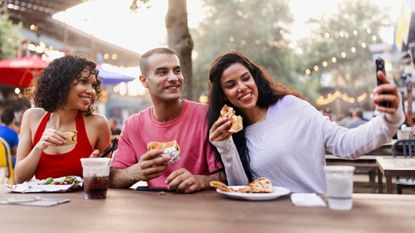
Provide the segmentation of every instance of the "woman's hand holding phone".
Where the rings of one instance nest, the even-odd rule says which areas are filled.
[[[380,112],[388,113],[394,115],[396,112],[400,103],[400,100],[397,88],[395,84],[389,82],[386,78],[383,59],[377,57],[376,62],[376,74],[378,86],[374,90],[374,95],[372,99],[376,106],[376,109]]]

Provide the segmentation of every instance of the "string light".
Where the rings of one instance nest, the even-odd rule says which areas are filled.
[[[337,99],[341,99],[341,100],[350,104],[352,104],[356,102],[361,102],[365,100],[368,96],[368,94],[364,92],[362,94],[355,98],[351,97],[346,93],[343,93],[337,90],[333,93],[331,93],[327,94],[327,97],[321,96],[316,100],[316,104],[320,106],[325,105],[327,105],[331,103]]]
[[[356,36],[360,33],[356,30],[353,30],[350,34],[346,31],[341,30],[338,34],[338,37],[344,38],[342,37],[348,38],[352,33],[355,37]],[[306,76],[311,74],[311,72],[316,72],[320,70],[318,66],[319,65],[314,65],[312,69],[308,68],[305,71]],[[338,57],[340,57],[344,59],[347,57],[347,53],[343,50]],[[353,53],[353,54],[357,52],[357,50],[356,46],[354,46],[350,48],[351,53]],[[336,56],[332,56],[331,61],[332,63],[336,63],[338,60]],[[325,39],[326,38],[330,38],[330,33],[326,32],[323,34]],[[359,45],[363,48],[367,48],[367,43],[363,42]],[[372,41],[376,41],[378,36],[374,35],[371,37]],[[323,61],[322,64],[323,67],[328,67],[328,63],[325,61]],[[372,34],[372,30],[369,28],[365,30],[368,34]],[[314,35],[315,34],[311,35],[314,36]]]
[[[357,97],[357,101],[360,102],[364,101],[368,96],[367,93],[365,93],[361,94],[361,95]]]

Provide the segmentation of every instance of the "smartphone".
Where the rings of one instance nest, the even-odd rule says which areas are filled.
[[[385,65],[385,63],[383,59],[381,57],[377,57],[375,60],[376,68],[376,76],[377,84],[378,86],[382,84],[382,82],[378,77],[377,75],[378,71],[382,71],[386,78]],[[390,102],[386,101],[382,101],[380,104],[380,106],[388,108],[391,106]]]

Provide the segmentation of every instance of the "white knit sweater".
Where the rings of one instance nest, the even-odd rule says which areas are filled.
[[[250,159],[250,166],[254,179],[264,176],[272,180],[274,185],[286,187],[293,192],[311,192],[324,193],[326,189],[324,172],[325,160],[325,152],[329,151],[338,157],[354,159],[365,153],[373,150],[390,141],[398,128],[404,122],[404,115],[401,106],[395,115],[380,114],[365,124],[353,129],[344,128],[329,120],[307,102],[296,97],[289,95],[269,107],[265,119],[247,127],[245,133]],[[229,185],[247,184],[248,180],[245,174],[237,151],[232,139],[212,143],[217,147],[223,161]]]

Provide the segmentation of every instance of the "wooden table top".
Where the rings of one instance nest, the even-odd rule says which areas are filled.
[[[190,232],[239,232],[342,232],[412,232],[415,228],[415,195],[407,195],[353,194],[353,209],[349,211],[337,211],[324,207],[296,207],[292,205],[288,195],[271,201],[247,201],[228,199],[213,191],[204,191],[193,194],[184,194],[168,193],[161,195],[157,192],[139,192],[132,190],[125,190],[109,189],[106,200],[85,200],[81,191],[72,193],[50,194],[0,194],[0,198],[31,196],[66,198],[72,199],[69,203],[51,207],[36,207],[12,205],[0,205],[0,220],[1,232],[15,233],[28,232],[35,233],[64,232],[97,232],[102,233],[147,232],[162,233],[177,232],[183,233]]]
[[[379,154],[375,155],[363,155],[358,158],[354,159],[351,159],[343,158],[329,154],[326,154],[325,157],[328,160],[344,160],[349,161],[366,160],[374,161],[378,158],[386,158],[384,159],[392,158],[392,155]]]
[[[382,158],[377,158],[376,161],[380,169],[385,170],[414,170],[415,172],[415,158],[384,158],[380,157]]]

